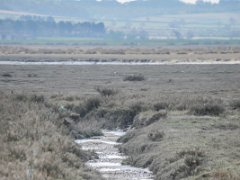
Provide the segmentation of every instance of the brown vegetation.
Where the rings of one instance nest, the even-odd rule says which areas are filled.
[[[80,162],[79,176],[86,180],[88,172],[83,165],[84,159],[88,159],[89,154],[81,151],[75,156],[77,150],[65,151],[70,146],[64,146],[64,152],[58,142],[63,139],[71,144],[72,140],[68,135],[77,138],[82,138],[100,135],[102,128],[114,129],[119,128],[131,128],[120,140],[124,144],[118,148],[129,156],[125,163],[150,168],[154,173],[157,179],[165,180],[178,179],[239,179],[239,145],[239,132],[240,127],[238,101],[239,95],[239,65],[183,65],[161,66],[97,66],[0,66],[1,72],[11,72],[12,78],[0,76],[0,87],[3,92],[33,92],[39,94],[31,96],[20,95],[12,97],[5,95],[1,95],[1,118],[1,132],[5,132],[10,126],[11,132],[8,137],[11,141],[0,141],[5,146],[1,146],[1,157],[7,157],[7,159],[1,159],[1,177],[6,177],[5,167],[13,167],[9,172],[17,171],[15,175],[34,170],[35,173],[42,172],[50,179],[63,178],[57,175],[60,170],[64,174],[68,171],[71,177],[75,176],[75,164]],[[43,172],[43,166],[30,166],[29,171],[26,167],[32,151],[38,155],[31,162],[36,163],[41,160],[50,159],[52,164],[60,169],[53,168],[47,163]],[[148,80],[136,82],[122,80],[128,74],[139,74],[140,73]],[[37,76],[33,78],[27,78],[33,71]],[[48,166],[54,171],[45,171]],[[97,92],[95,87],[100,87],[101,91]],[[112,90],[116,90],[117,94],[112,94]],[[11,156],[6,156],[7,152],[11,152]],[[26,141],[24,135],[30,136]],[[34,145],[29,143],[34,139]],[[58,154],[55,153],[55,143]],[[14,158],[19,159],[13,162]],[[44,93],[44,96],[38,95]],[[52,158],[48,158],[53,154]]]
[[[125,79],[122,80],[127,81],[144,81],[145,79],[146,78],[142,75],[140,74],[136,74],[134,75],[129,75],[123,78]]]
[[[201,113],[195,114],[198,116],[192,116],[188,114],[188,111],[192,111],[193,107],[189,106],[187,110],[179,111],[168,109],[168,116],[157,116],[154,121],[150,120],[160,112],[151,111],[139,113],[135,118],[133,125],[134,128],[118,140],[124,144],[120,147],[120,150],[130,156],[125,162],[125,163],[141,167],[149,167],[156,175],[156,179],[176,180],[177,179],[194,179],[194,177],[199,177],[199,179],[223,179],[230,180],[240,178],[240,168],[234,164],[238,161],[234,158],[239,155],[237,148],[240,144],[240,141],[238,140],[240,123],[238,113],[234,112],[230,115],[230,111],[226,112],[215,108],[216,104],[222,108],[224,103],[220,104],[218,99],[208,101],[208,107],[215,107],[206,109],[201,107]],[[193,98],[193,100],[189,100],[197,104],[201,104],[202,100],[196,101],[197,98]],[[224,168],[224,174],[218,172],[219,167]],[[214,170],[210,172],[206,169],[211,169]],[[223,109],[231,109],[230,107],[226,107]],[[227,168],[229,174],[225,174]],[[204,115],[214,115],[213,117]],[[207,171],[210,174],[206,175]]]
[[[43,96],[31,95],[33,96],[19,95],[10,95],[0,94],[0,143],[0,178],[4,180],[25,179],[34,179],[38,180],[47,179],[99,179],[99,176],[85,167],[84,162],[96,155],[82,151],[80,147],[68,136],[68,131],[63,124],[61,119],[58,114],[53,111],[49,106]]]
[[[105,97],[107,97],[115,95],[118,93],[117,90],[108,88],[103,88],[97,87],[96,90],[99,94]]]

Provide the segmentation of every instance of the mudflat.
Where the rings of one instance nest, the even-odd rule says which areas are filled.
[[[98,62],[121,62],[164,63],[239,63],[240,53],[240,46],[186,46],[178,47],[180,46],[158,47],[111,47],[107,46],[99,47],[57,46],[38,46],[0,46],[0,61],[12,61],[35,62],[77,61]]]

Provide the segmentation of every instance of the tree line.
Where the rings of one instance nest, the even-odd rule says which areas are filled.
[[[105,35],[106,31],[105,25],[102,23],[85,22],[79,23],[74,23],[67,21],[61,21],[57,22],[51,17],[44,18],[44,17],[27,16],[23,16],[16,20],[10,19],[4,19],[0,20],[0,34],[2,38],[7,37],[12,37],[16,38],[27,37],[31,38],[38,37],[100,37]]]

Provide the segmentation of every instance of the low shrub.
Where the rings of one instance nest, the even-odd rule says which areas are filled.
[[[96,88],[96,90],[100,95],[105,97],[112,96],[116,94],[117,94],[117,90],[106,88],[98,88],[100,87]]]
[[[87,112],[92,111],[90,110],[96,109],[100,106],[101,102],[101,100],[100,99],[96,97],[97,98],[90,98],[85,101],[84,105]]]
[[[194,149],[192,150],[188,150],[179,152],[174,159],[170,162],[174,164],[178,163],[178,168],[174,170],[174,171],[171,175],[173,179],[180,179],[191,176],[197,173],[196,168],[201,165],[203,161],[205,156],[203,151],[201,151],[198,149]]]
[[[198,148],[194,148],[194,149],[183,150],[177,153],[177,157],[181,158],[187,156],[192,155],[190,156],[204,157],[205,155],[204,151],[203,151]]]
[[[129,105],[129,109],[131,109],[135,115],[136,115],[141,112],[144,111],[148,110],[146,109],[148,108],[144,105],[145,104],[141,102],[137,102]]]
[[[37,74],[29,74],[27,75],[29,78],[33,77],[37,77]]]
[[[33,102],[38,103],[42,103],[46,100],[45,99],[43,95],[39,95],[33,94],[35,95],[31,95],[29,98],[30,101]]]
[[[104,108],[100,108],[98,112],[97,113],[98,117],[101,118],[105,119],[107,121],[104,123],[104,127],[112,129],[113,128],[126,128],[132,125],[135,116],[146,108],[142,103],[138,102],[139,103],[135,103],[128,105],[130,106],[122,107],[110,108],[108,109]]]
[[[3,72],[2,77],[11,77],[13,76],[9,73],[4,73]]]
[[[239,178],[239,174],[237,174],[228,169],[220,169],[218,170],[204,175],[205,178],[217,180],[238,180]]]
[[[170,105],[168,104],[170,103],[164,102],[161,102],[154,104],[153,107],[155,111],[163,110],[168,109]]]
[[[118,139],[118,142],[125,143],[129,141],[130,140],[135,137],[136,133],[135,135],[135,131],[131,130],[133,131],[128,131],[128,133]]]
[[[74,97],[72,96],[67,96],[69,97],[65,97],[64,100],[67,101],[74,101]]]
[[[235,100],[231,102],[230,105],[232,109],[236,110],[240,110],[240,100]]]
[[[208,104],[200,104],[202,103],[195,105],[190,108],[190,112],[194,115],[199,116],[209,115],[210,116],[217,116],[223,113],[224,113],[225,109],[223,105],[221,104],[215,104],[217,103],[212,104],[206,103]]]
[[[118,109],[113,109],[109,112],[107,114],[105,118],[107,118],[107,123],[104,125],[108,128],[118,128],[116,127],[122,128],[126,128],[132,125],[134,117],[136,116],[135,112],[128,108],[116,108]]]
[[[51,108],[46,106],[45,103],[41,104],[35,102],[42,102],[44,98],[40,96],[14,95],[6,95],[0,94],[0,142],[0,179],[60,179],[58,180],[69,179],[101,179],[98,173],[88,169],[84,164],[84,162],[89,160],[95,155],[84,151],[70,137],[66,128],[62,125],[58,115]]]
[[[167,112],[165,111],[155,112],[157,111],[146,111],[141,113],[135,117],[133,123],[133,127],[139,128],[147,126],[159,120],[160,119],[166,118],[167,116]]]
[[[43,95],[35,95],[37,94],[29,95],[22,94],[18,94],[14,96],[14,99],[18,101],[22,101],[25,102],[27,101],[37,103],[41,103],[45,102],[45,99]]]
[[[95,97],[87,99],[84,103],[82,103],[77,106],[72,107],[74,112],[78,113],[82,117],[86,116],[87,114],[93,110],[98,108],[99,107],[101,103],[101,99],[97,97]]]
[[[165,134],[164,132],[161,132],[157,130],[156,130],[152,132],[151,131],[148,135],[148,138],[152,141],[161,141],[163,138]]]
[[[13,97],[13,98],[18,101],[21,101],[26,102],[28,100],[28,96],[27,96],[23,94],[18,94]]]
[[[235,130],[240,128],[240,125],[236,123],[232,122],[229,122],[227,123],[213,124],[212,127],[223,130]]]
[[[135,75],[131,75],[125,76],[123,80],[126,81],[144,81],[145,79],[145,77],[143,75],[139,74]]]

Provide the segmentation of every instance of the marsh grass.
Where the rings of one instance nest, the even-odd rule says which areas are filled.
[[[74,143],[61,123],[58,115],[50,108],[45,106],[45,98],[36,95],[32,96],[24,95],[7,95],[1,94],[0,109],[0,157],[0,176],[2,180],[13,179],[34,179],[38,180],[47,179],[102,179],[94,173],[89,171],[84,165],[84,162],[96,155],[82,151],[78,145]]]
[[[2,77],[6,77],[11,78],[12,76],[12,74],[8,73],[4,73],[3,72]]]
[[[207,115],[212,116],[219,116],[219,115],[224,113],[225,109],[223,105],[219,104],[200,104],[202,103],[195,105],[191,107],[190,112],[195,115],[199,116],[203,116]]]
[[[151,111],[145,111],[138,114],[134,119],[133,123],[133,127],[139,128],[148,126],[157,121],[161,119],[165,119],[167,116],[167,112],[165,111],[153,111],[149,110]]]
[[[78,113],[82,117],[86,116],[87,114],[93,110],[97,109],[101,104],[102,101],[101,98],[97,97],[92,97],[87,99],[83,102],[80,102],[79,105],[75,106],[73,104],[73,107],[68,107],[71,108],[72,108],[74,112]]]
[[[64,135],[69,134],[76,138],[87,138],[102,135],[101,129],[132,128],[127,134],[118,140],[124,144],[119,147],[121,152],[126,153],[129,157],[124,163],[146,168],[150,168],[156,176],[156,179],[176,179],[187,178],[197,176],[202,173],[202,168],[207,164],[209,168],[208,159],[209,157],[202,151],[196,148],[191,149],[188,143],[195,146],[201,145],[201,131],[212,130],[216,131],[221,130],[225,130],[237,131],[238,126],[237,121],[234,123],[230,122],[226,123],[219,120],[217,124],[211,125],[216,118],[221,118],[224,116],[219,116],[230,108],[224,107],[225,111],[223,111],[219,114],[209,115],[218,117],[207,117],[208,121],[197,121],[193,118],[207,118],[192,116],[192,108],[196,105],[218,105],[223,106],[224,102],[220,100],[206,97],[193,97],[176,99],[172,97],[164,99],[157,99],[154,101],[144,101],[137,95],[128,96],[121,93],[114,95],[102,95],[80,98],[74,98],[70,100],[61,97],[54,98],[54,101],[58,101],[58,98],[63,102],[63,107],[51,105],[47,106],[52,113],[68,121],[53,121],[46,127],[59,126],[67,122],[68,129],[64,131]],[[94,154],[83,155],[74,149],[61,156],[67,164],[78,168],[83,167],[82,163],[93,156]],[[40,106],[46,107],[47,103],[47,99],[42,100],[38,97],[32,98],[29,96],[21,96],[12,98],[15,102],[22,103],[33,104],[36,106]],[[55,178],[60,170],[63,175],[65,171],[56,166],[62,162],[57,161],[57,163],[47,163],[45,167],[41,166],[42,169]],[[12,148],[10,158],[25,162],[28,158],[25,152],[24,145],[19,149]],[[20,141],[25,135],[16,133],[16,128],[13,133],[9,133],[8,137],[11,141],[16,142]],[[44,146],[45,151],[55,152],[57,146],[46,143]],[[30,129],[27,134],[32,139],[36,139],[40,137],[32,134]],[[75,159],[80,156],[82,160],[80,164]],[[197,116],[206,116],[205,112]],[[209,143],[209,137],[204,140]],[[54,169],[54,171],[44,170],[46,169]],[[184,119],[178,119],[181,115]],[[211,153],[214,149],[208,149]],[[50,136],[49,129],[47,135]],[[54,162],[56,160],[49,158]],[[60,140],[53,140],[55,142]]]
[[[98,87],[94,89],[96,89],[96,90],[101,96],[106,97],[112,96],[117,94],[119,92],[117,90],[109,88],[102,88]]]
[[[165,110],[169,108],[170,106],[171,105],[167,102],[159,102],[153,105],[154,110],[158,111],[161,110]]]
[[[152,141],[158,141],[162,140],[165,134],[162,130],[162,132],[156,130],[152,132],[151,131],[148,135],[148,138]]]
[[[240,110],[240,100],[233,100],[230,104],[231,108],[235,110]]]
[[[145,79],[145,77],[141,74],[135,74],[133,75],[129,75],[124,77],[123,80],[124,81],[144,81]]]
[[[221,158],[221,162],[235,161],[231,154],[239,154],[236,149],[239,145],[239,142],[236,138],[240,126],[238,119],[238,115],[236,111],[231,111],[231,104],[229,107],[223,100],[210,97],[191,96],[189,97],[181,97],[177,98],[171,97],[163,99],[158,99],[148,104],[148,108],[139,112],[135,117],[131,129],[125,136],[121,137],[118,141],[123,143],[119,148],[121,152],[125,153],[130,157],[123,163],[141,167],[148,167],[156,175],[156,179],[168,179],[172,180],[179,179],[193,179],[196,177],[206,178],[216,178],[217,176],[208,171],[210,175],[206,177],[201,176],[206,171],[205,167],[216,170],[220,164],[215,157]],[[231,174],[222,175],[221,179],[231,180],[231,177],[239,177],[237,166],[231,166]],[[209,137],[207,133],[212,133]],[[198,121],[202,119],[207,121]]]
[[[43,95],[38,95],[34,94],[30,95],[20,94],[16,94],[18,95],[14,95],[13,98],[14,99],[18,101],[34,103],[44,103],[45,99]]]

